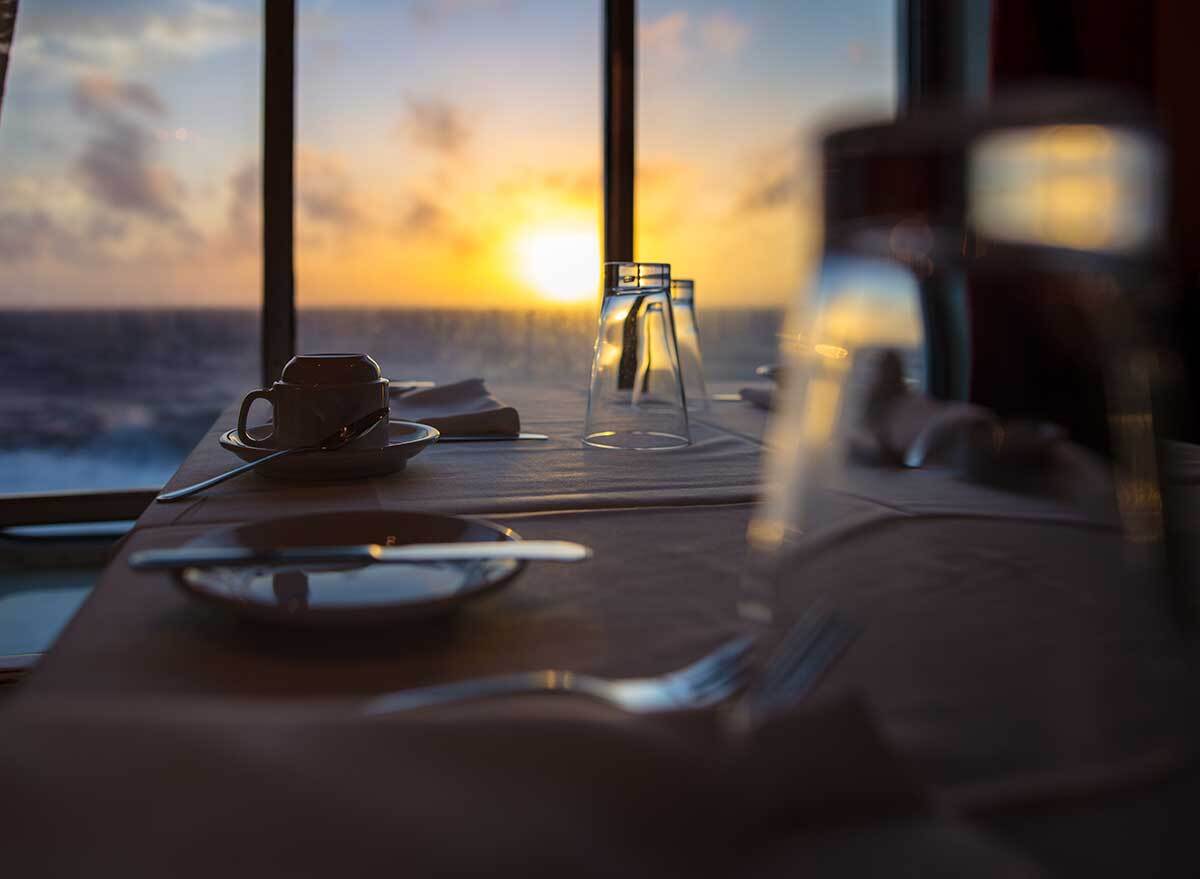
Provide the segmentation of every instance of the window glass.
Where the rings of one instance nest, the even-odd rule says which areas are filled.
[[[366,351],[381,361],[389,378],[450,380],[478,375],[493,380],[567,378],[585,382],[594,332],[599,259],[600,183],[600,3],[553,0],[412,0],[301,0],[298,66],[297,207],[297,277],[300,349]]]
[[[256,0],[20,0],[0,123],[0,425],[0,492],[161,485],[230,399],[257,381],[260,268],[258,181],[261,60],[261,3]]]
[[[896,93],[896,0],[807,0],[803,3],[642,0],[638,5],[638,78],[635,252],[638,259],[671,262],[673,276],[693,279],[706,370],[710,378],[749,378],[755,366],[773,359],[782,309],[813,270],[820,231],[820,196],[816,137],[837,119],[891,115]]]

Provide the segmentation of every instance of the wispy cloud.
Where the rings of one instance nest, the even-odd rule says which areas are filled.
[[[750,39],[750,27],[727,11],[717,11],[700,22],[701,43],[706,49],[726,57],[737,55]]]
[[[410,201],[403,211],[400,223],[400,228],[402,232],[410,234],[424,234],[438,231],[444,228],[448,218],[446,212],[432,200],[424,196],[417,196]]]
[[[426,26],[433,26],[441,24],[446,20],[462,14],[501,9],[510,9],[518,5],[516,0],[418,0],[410,5],[409,10],[412,19],[419,24]]]
[[[753,152],[744,163],[745,172],[735,200],[734,211],[748,214],[766,212],[795,205],[809,195],[814,169],[802,165],[802,156],[798,155],[794,143],[778,143],[773,145],[764,145]]]
[[[78,80],[72,94],[72,105],[80,115],[105,114],[117,109],[128,109],[142,112],[149,116],[160,117],[166,115],[166,105],[156,91],[149,85],[139,82],[122,82],[105,75],[87,75]]]
[[[261,5],[251,0],[86,0],[39,0],[21,8],[18,44],[15,51],[22,63],[75,73],[95,68],[118,69],[156,58],[198,57],[255,39],[260,29]]]
[[[75,166],[85,188],[96,200],[114,209],[142,214],[155,219],[178,222],[184,219],[178,204],[183,194],[183,185],[169,169],[152,164],[153,137],[142,128],[123,120],[112,119],[106,122],[100,130],[89,139]]]
[[[415,238],[433,244],[444,246],[459,256],[475,251],[479,244],[479,240],[457,222],[451,212],[429,195],[414,195],[404,204],[396,229],[403,243]]]
[[[409,97],[406,101],[406,113],[400,124],[401,130],[416,144],[439,154],[452,155],[460,153],[471,138],[471,130],[463,113],[452,103],[443,99]]]
[[[85,189],[98,204],[109,208],[175,224],[181,228],[185,225],[180,203],[184,192],[182,183],[169,169],[155,163],[156,139],[142,117],[163,117],[168,110],[158,93],[143,83],[118,81],[110,78],[91,76],[78,80],[71,99],[76,112],[91,124],[92,132],[75,164],[75,172]]]
[[[789,204],[792,200],[796,187],[795,174],[788,171],[775,171],[757,180],[744,192],[739,200],[739,205],[742,210],[750,212],[768,210]]]
[[[50,215],[43,209],[25,209],[0,211],[0,260],[15,263],[36,259],[46,252],[53,241],[60,235],[61,231]]]
[[[361,196],[343,158],[335,153],[323,151],[312,146],[300,145],[297,150],[297,202],[302,229],[306,233],[332,232],[340,236],[363,230],[369,225],[369,213],[363,204]]]
[[[228,233],[232,250],[254,252],[260,247],[261,219],[261,164],[257,158],[246,162],[232,172],[226,182],[229,200],[227,213]]]
[[[506,199],[532,192],[536,192],[557,202],[573,206],[592,207],[598,204],[601,186],[599,170],[591,167],[568,167],[519,171],[501,182],[497,188],[497,196]]]
[[[693,19],[686,10],[678,10],[646,22],[639,27],[639,48],[650,64],[660,64],[676,68],[698,56],[731,58],[739,54],[751,39],[751,27],[728,11],[717,11],[697,20]]]
[[[638,35],[640,52],[651,61],[662,61],[672,65],[682,63],[688,55],[688,50],[685,40],[689,27],[690,21],[687,11],[679,10],[639,25]]]

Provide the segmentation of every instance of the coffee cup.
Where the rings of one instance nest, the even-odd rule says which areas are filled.
[[[297,355],[286,364],[279,379],[270,388],[251,391],[242,401],[237,426],[237,437],[244,444],[284,449],[313,446],[333,435],[341,428],[380,409],[388,408],[388,380],[382,376],[378,363],[366,354],[329,353]],[[272,404],[273,416],[270,432],[263,430],[248,431],[246,423],[252,403],[260,399]],[[389,440],[387,421],[382,419],[375,427],[346,446],[347,449],[385,448]]]

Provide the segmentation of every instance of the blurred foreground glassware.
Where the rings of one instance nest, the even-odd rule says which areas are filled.
[[[699,333],[694,301],[694,281],[686,279],[671,279],[671,296],[680,361],[688,408],[693,411],[706,411],[709,407],[709,398],[705,383]]]
[[[891,585],[928,557],[988,558],[989,530],[998,522],[1035,522],[1040,535],[1002,559],[1014,571],[1048,571],[1068,539],[1085,545],[1088,557],[1109,559],[1108,574],[1162,587],[1164,532],[1152,399],[1165,360],[1148,316],[1166,289],[1158,256],[1162,237],[1165,148],[1141,111],[1104,98],[1059,95],[974,113],[945,111],[833,133],[824,140],[825,252],[814,287],[793,307],[781,353],[788,375],[768,431],[763,500],[748,533],[751,551],[739,607],[745,620],[779,629],[815,599]],[[895,535],[904,529],[921,537],[919,550]],[[1064,522],[1088,523],[1089,528],[1066,535]],[[941,516],[940,524],[919,530],[927,515]]]
[[[583,443],[597,448],[639,450],[663,450],[690,445],[686,398],[683,386],[670,293],[670,266],[656,263],[615,262],[604,264],[602,302],[593,362]]]

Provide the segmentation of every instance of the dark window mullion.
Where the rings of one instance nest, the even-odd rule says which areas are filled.
[[[263,302],[261,315],[263,384],[266,388],[279,376],[284,365],[295,354],[296,332],[294,261],[294,181],[296,0],[264,0],[263,116],[262,169]]]
[[[632,260],[634,255],[635,93],[635,40],[636,0],[605,0],[603,10],[604,19],[603,66],[603,133],[604,241],[603,254],[606,261]]]

